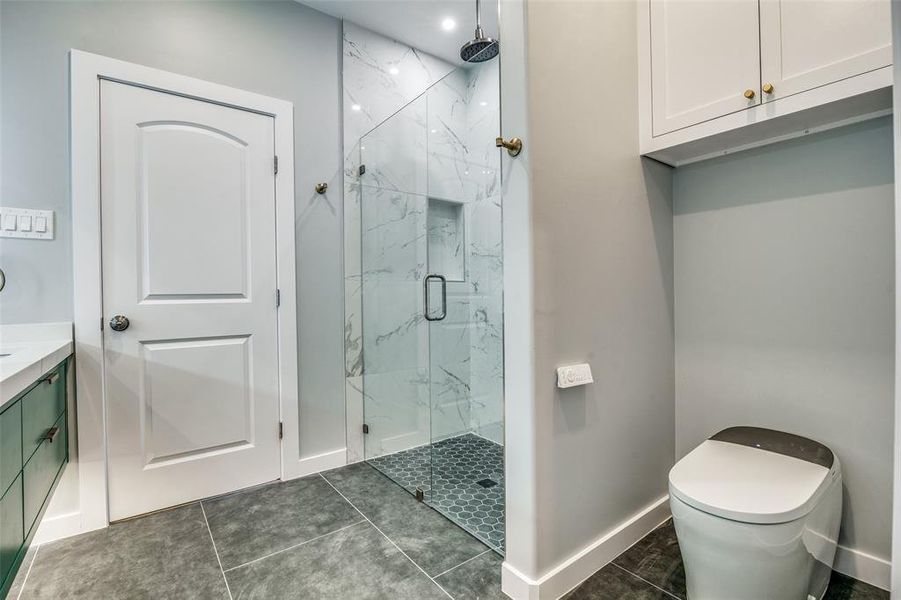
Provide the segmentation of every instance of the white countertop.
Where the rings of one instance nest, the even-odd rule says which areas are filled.
[[[55,323],[0,325],[0,409],[13,398],[37,380],[45,373],[74,352],[73,325],[67,322]]]

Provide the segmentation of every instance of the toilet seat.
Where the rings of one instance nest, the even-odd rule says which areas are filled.
[[[826,447],[812,440],[764,429],[743,427],[728,429],[705,441],[678,462],[669,473],[670,494],[692,507],[712,515],[744,523],[765,524],[784,523],[798,519],[810,513],[830,484],[841,473],[838,461]]]

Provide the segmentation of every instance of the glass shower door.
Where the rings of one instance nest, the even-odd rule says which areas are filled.
[[[427,271],[444,280],[429,285],[428,306],[442,318],[429,319],[429,360],[431,417],[430,504],[500,553],[504,548],[503,365],[502,206],[500,192],[500,155],[494,141],[499,134],[499,64],[497,60],[456,69],[427,91],[428,162]]]
[[[502,211],[500,192],[500,153],[493,142],[499,131],[499,94],[498,64],[497,60],[454,70],[360,140],[360,185],[364,446],[368,463],[501,553],[504,549]]]

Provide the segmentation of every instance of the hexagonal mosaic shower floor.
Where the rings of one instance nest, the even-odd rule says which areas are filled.
[[[484,438],[470,433],[369,460],[370,464],[413,494],[418,487],[423,490],[426,502],[501,554],[504,554],[504,501],[505,497],[503,447]]]

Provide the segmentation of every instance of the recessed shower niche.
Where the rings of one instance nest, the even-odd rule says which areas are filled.
[[[359,280],[348,278],[349,292],[359,298],[359,313],[361,350],[359,363],[363,426],[363,459],[497,551],[504,552],[505,497],[503,435],[503,275],[500,152],[494,144],[500,130],[498,60],[476,64],[450,68],[443,76],[359,138],[356,163],[346,170],[355,177],[345,184],[358,195],[348,215],[351,232],[359,232],[351,251],[359,253]]]
[[[448,282],[463,282],[466,278],[465,241],[465,215],[463,203],[433,198],[429,198],[427,204],[427,260],[429,273],[442,274]]]

